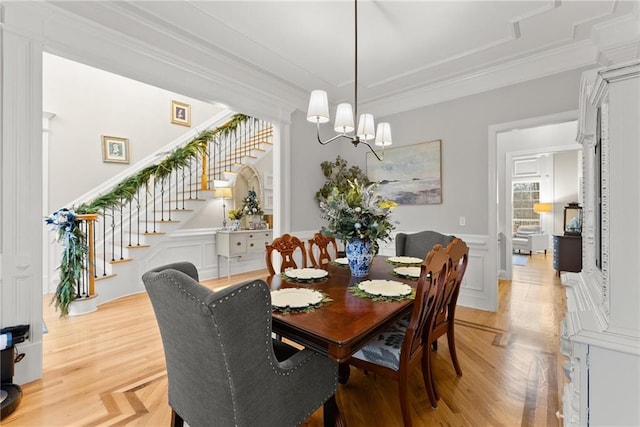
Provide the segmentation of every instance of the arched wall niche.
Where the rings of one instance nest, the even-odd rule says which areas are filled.
[[[257,170],[252,165],[245,165],[238,171],[233,188],[233,195],[234,207],[237,209],[242,208],[243,204],[243,200],[248,194],[248,190],[254,190],[264,208],[263,201],[263,186],[261,177]]]

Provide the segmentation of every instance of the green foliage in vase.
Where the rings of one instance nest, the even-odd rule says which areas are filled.
[[[231,220],[240,220],[243,216],[244,214],[242,209],[231,209],[230,211],[229,209],[228,218]]]
[[[374,254],[377,254],[379,247],[378,241],[389,241],[391,231],[395,228],[390,219],[391,212],[397,205],[394,201],[383,199],[381,195],[376,192],[378,183],[360,183],[355,179],[354,181],[348,181],[348,188],[345,192],[334,187],[328,197],[320,200],[320,207],[323,218],[328,220],[328,225],[322,227],[322,233],[336,238],[346,242],[355,237],[371,242]]]
[[[316,192],[315,198],[318,203],[327,198],[331,193],[333,188],[337,188],[339,192],[344,192],[348,191],[351,182],[357,181],[367,185],[370,181],[361,169],[357,166],[348,167],[348,162],[337,155],[335,162],[325,161],[320,164],[321,168],[326,181],[322,188]]]

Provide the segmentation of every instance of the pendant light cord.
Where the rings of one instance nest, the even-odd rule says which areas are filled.
[[[354,27],[355,55],[354,64],[355,64],[354,97],[354,115],[356,130],[358,125],[358,13],[357,0],[354,0],[354,18],[355,22]]]

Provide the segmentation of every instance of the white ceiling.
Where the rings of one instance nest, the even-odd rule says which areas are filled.
[[[639,1],[437,1],[361,0],[358,4],[358,28],[359,104],[378,114],[389,114],[563,71],[615,61],[617,56],[639,56]],[[81,17],[84,25],[100,24],[102,33],[129,43],[133,50],[151,47],[153,54],[168,61],[183,61],[183,67],[202,78],[237,86],[239,91],[254,91],[257,96],[281,101],[285,107],[305,110],[309,90],[326,89],[332,102],[353,101],[354,61],[354,3],[350,1],[185,1],[97,2],[52,2],[55,11],[64,15],[65,19]],[[216,99],[226,104],[229,99]]]

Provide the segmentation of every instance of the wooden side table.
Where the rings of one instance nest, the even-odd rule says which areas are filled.
[[[217,267],[218,271],[218,277],[220,277],[220,256],[227,258],[227,268],[228,278],[230,278],[230,259],[236,257],[240,257],[245,255],[265,253],[265,246],[273,241],[273,231],[269,229],[264,230],[247,230],[235,231],[221,230],[216,232],[216,249],[218,257]]]

